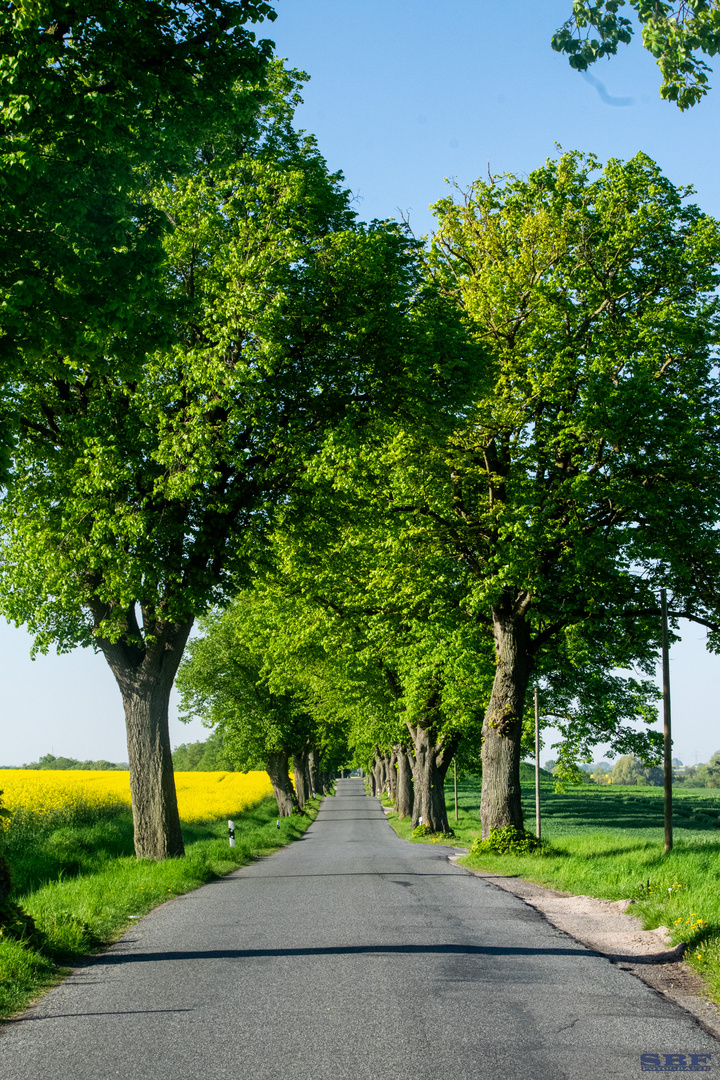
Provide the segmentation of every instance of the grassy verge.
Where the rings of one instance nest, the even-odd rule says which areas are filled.
[[[39,948],[8,939],[0,939],[0,1018],[12,1015],[64,976],[68,965],[117,939],[135,920],[173,896],[185,893],[281,848],[304,833],[316,816],[320,799],[308,802],[306,815],[278,820],[275,799],[267,798],[235,818],[236,848],[228,847],[227,820],[182,826],[187,855],[159,863],[136,860],[132,852],[132,819],[126,811],[84,821],[45,822],[28,835],[22,821],[10,832],[5,850],[15,884],[14,897],[35,920],[44,940]]]
[[[632,911],[641,918],[646,929],[664,925],[670,928],[674,942],[686,941],[689,946],[686,959],[704,977],[715,999],[720,1002],[720,789],[677,789],[674,793],[674,849],[666,856],[663,850],[663,797],[661,788],[601,787],[589,784],[556,796],[551,784],[541,784],[543,847],[537,854],[515,856],[467,855],[460,860],[464,866],[493,873],[518,877],[570,893],[613,900],[631,898],[637,902]],[[445,787],[448,816],[456,837],[447,839],[429,837],[412,839],[409,820],[399,820],[393,811],[388,817],[399,836],[417,843],[447,843],[469,848],[479,833],[480,782],[473,778],[459,783],[459,822],[455,823],[452,784]],[[526,782],[523,788],[523,806],[527,828],[535,830],[534,787]]]

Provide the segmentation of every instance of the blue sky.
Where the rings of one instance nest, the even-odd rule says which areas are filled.
[[[708,212],[720,217],[718,132],[720,116],[720,61],[715,89],[699,106],[684,114],[658,97],[659,75],[653,59],[636,44],[596,66],[587,78],[577,74],[549,45],[551,35],[568,14],[572,0],[512,0],[503,4],[472,0],[277,0],[278,20],[261,33],[276,40],[278,54],[311,76],[297,122],[316,135],[331,168],[343,171],[362,218],[407,216],[417,236],[433,229],[429,205],[446,194],[445,177],[454,177],[462,186],[490,171],[527,173],[561,148],[591,151],[604,161],[609,157],[627,158],[642,150],[653,158],[676,185],[694,185],[696,202]],[[0,624],[0,646],[4,660],[3,710],[5,722],[0,764],[20,764],[48,751],[80,758],[126,759],[122,705],[114,681],[102,658],[87,651],[29,661],[30,639],[23,632]],[[705,654],[703,628],[686,626],[672,656],[675,754],[687,763],[706,760],[720,745],[720,659]],[[173,745],[207,735],[197,721],[186,727],[171,719]]]

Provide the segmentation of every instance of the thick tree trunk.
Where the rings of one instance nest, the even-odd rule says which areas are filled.
[[[397,765],[397,778],[395,804],[395,809],[400,818],[412,817],[413,811],[414,793],[412,781],[412,768],[409,759],[403,747],[396,747]]]
[[[99,643],[117,681],[122,695],[125,714],[136,857],[159,860],[185,854],[177,806],[168,723],[168,707],[170,694],[179,663],[193,623],[191,619],[182,624],[155,624],[154,644],[139,646],[122,639],[115,643],[102,638]]]
[[[293,811],[299,809],[297,799],[289,775],[289,752],[285,751],[278,752],[268,755],[267,766],[267,772],[271,782],[278,806],[279,817],[287,817],[292,815]]]
[[[435,741],[432,727],[408,726],[414,741],[414,804],[412,818],[414,827],[421,822],[432,832],[443,833],[451,831],[447,816],[444,788],[444,779],[449,765],[459,741],[457,736],[452,736],[442,745],[438,745]]]
[[[368,779],[370,787],[371,795],[376,797],[377,793],[377,786],[375,774],[372,768],[368,773]]]
[[[295,787],[296,794],[299,807],[303,809],[306,802],[309,797],[309,783],[307,769],[307,747],[300,752],[293,754],[293,767]]]
[[[491,830],[510,825],[522,830],[523,820],[519,771],[524,703],[531,671],[530,636],[524,613],[526,598],[512,599],[506,596],[500,605],[492,611],[496,658],[496,671],[490,700],[483,724],[481,817],[482,837],[486,838]]]
[[[393,803],[396,801],[397,787],[397,773],[396,769],[397,755],[396,750],[393,748],[388,759],[387,771],[388,783],[388,794]]]

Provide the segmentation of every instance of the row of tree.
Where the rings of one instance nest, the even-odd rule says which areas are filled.
[[[663,786],[664,774],[661,768],[649,766],[634,755],[623,755],[612,768],[602,765],[595,768],[591,775],[592,780],[599,784],[642,786]],[[694,766],[673,769],[673,786],[680,786],[696,788],[720,788],[720,750],[712,755],[710,762]]]
[[[242,24],[272,14],[264,3],[147,3],[129,0],[90,19],[72,10],[51,22],[43,5],[3,10],[0,29],[9,54],[19,57],[4,116],[9,143],[6,289],[3,330],[7,492],[0,505],[2,613],[34,632],[37,648],[91,646],[103,653],[118,682],[125,708],[137,855],[156,858],[182,854],[167,717],[169,695],[196,618],[205,635],[191,643],[178,680],[186,707],[222,728],[225,749],[239,767],[267,766],[284,813],[346,761],[413,774],[413,812],[437,832],[448,829],[441,784],[452,757],[474,761],[482,745],[482,830],[522,822],[518,768],[529,726],[529,688],[541,684],[544,721],[562,729],[561,769],[568,776],[598,740],[648,759],[659,745],[656,735],[633,724],[655,719],[652,673],[659,639],[656,588],[673,589],[675,618],[686,613],[718,633],[718,387],[714,372],[719,320],[720,229],[643,154],[626,163],[567,153],[525,177],[491,176],[436,203],[437,232],[424,244],[397,222],[359,223],[339,175],[330,173],[313,139],[292,127],[303,77],[282,67]]]
[[[720,788],[720,751],[716,751],[711,757],[709,762],[687,767],[673,776],[673,784],[695,788]]]
[[[64,770],[103,771],[125,771],[129,768],[127,763],[118,763],[110,762],[104,759],[94,760],[82,760],[61,756],[57,757],[52,754],[45,754],[35,761],[18,766],[2,766],[2,768],[19,768],[33,770]]]

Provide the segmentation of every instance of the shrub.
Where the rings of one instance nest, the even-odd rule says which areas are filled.
[[[525,830],[518,829],[512,825],[507,825],[502,828],[492,829],[488,837],[484,840],[479,838],[474,842],[470,852],[471,855],[480,854],[528,854],[540,848],[541,844],[537,837]]]

